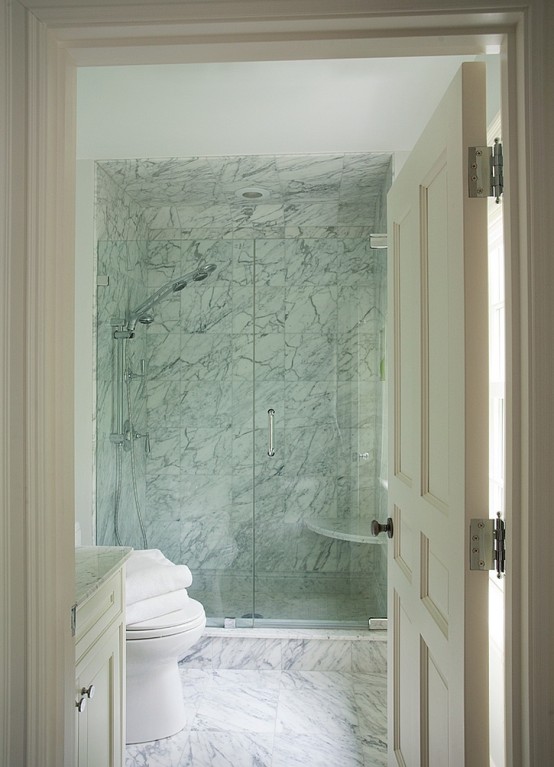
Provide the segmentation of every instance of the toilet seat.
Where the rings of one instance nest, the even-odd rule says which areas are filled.
[[[188,598],[184,607],[155,618],[142,622],[126,626],[126,637],[128,641],[158,638],[182,633],[194,630],[206,623],[205,613],[202,604],[196,600]]]

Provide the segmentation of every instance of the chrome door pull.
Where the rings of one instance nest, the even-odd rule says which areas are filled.
[[[271,407],[268,411],[268,431],[269,435],[268,456],[272,458],[275,454],[273,442],[274,420],[275,412]]]

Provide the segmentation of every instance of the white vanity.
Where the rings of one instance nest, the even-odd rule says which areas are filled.
[[[122,767],[125,747],[125,628],[124,614],[125,600],[125,562],[133,549],[124,547],[76,547],[76,598],[75,621],[76,673],[75,695],[76,731],[76,764],[80,767]]]

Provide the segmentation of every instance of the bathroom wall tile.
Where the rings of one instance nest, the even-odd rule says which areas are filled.
[[[284,372],[286,381],[331,381],[336,380],[338,359],[336,338],[334,334],[327,334],[320,336],[315,334],[287,333],[285,340],[285,361]]]
[[[281,639],[255,639],[224,637],[215,637],[213,641],[213,669],[222,669],[280,670],[282,661]],[[267,677],[269,682],[275,677]]]
[[[314,285],[337,285],[337,274],[344,246],[342,242],[334,239],[308,239],[300,238],[286,241],[286,284],[290,286],[295,285],[299,286]]]
[[[217,285],[211,285],[207,283],[192,283],[180,293],[181,321],[183,330],[187,333],[231,333],[233,321],[230,286],[224,287]]]
[[[324,226],[317,226],[304,225],[300,226],[285,226],[285,236],[287,240],[302,239],[351,239],[358,238],[367,239],[374,230],[373,227],[357,226],[340,226],[334,225]]]
[[[232,337],[227,334],[199,334],[181,333],[180,366],[179,372],[181,377],[181,381],[188,383],[198,381],[222,381],[228,379],[231,370],[232,356]]]
[[[370,248],[369,239],[343,239],[344,249],[340,261],[340,268],[338,272],[338,285],[347,285],[358,286],[362,284],[372,285],[374,280],[374,276],[377,260],[376,252]]]
[[[179,409],[181,398],[181,386],[180,381],[170,380],[170,381],[154,379],[150,379],[146,381],[145,388],[147,403],[147,430],[157,430],[167,428],[179,428],[181,424],[181,417]]]
[[[330,475],[336,472],[337,460],[337,445],[339,436],[335,424],[322,424],[315,430],[313,426],[307,427],[287,428],[285,451],[286,473],[296,475],[300,474],[315,475]]]
[[[368,197],[364,202],[359,200],[349,201],[341,201],[338,208],[337,223],[340,226],[347,226],[351,224],[357,224],[373,228],[376,216],[375,213],[377,199],[377,195]]]
[[[232,424],[232,389],[228,382],[210,381],[180,381],[180,394],[178,400],[169,400],[174,403],[177,413],[183,426],[214,428],[226,428]]]
[[[303,428],[313,428],[323,425],[335,424],[337,419],[337,387],[335,382],[323,381],[286,381],[285,386],[285,414],[287,429]]]
[[[147,455],[147,459],[146,463],[148,476],[152,480],[163,477],[179,477],[181,473],[181,463],[180,459],[181,443],[181,436],[180,423],[173,428],[156,428],[149,425],[150,433],[149,431],[150,451]],[[142,448],[142,441],[138,443]]]
[[[387,669],[387,645],[386,641],[361,641],[352,643],[352,671],[356,673],[365,674],[377,674],[386,675]]]
[[[285,360],[286,352],[285,337],[283,333],[275,333],[270,332],[266,333],[257,334],[255,341],[255,365],[254,374],[256,382],[267,381],[283,381],[285,377]]]
[[[263,286],[284,287],[286,280],[285,241],[283,238],[273,239],[267,239],[257,238],[254,243],[255,265],[255,280],[256,286]]]
[[[338,293],[338,332],[343,334],[362,332],[374,329],[374,324],[378,319],[377,301],[374,286],[363,286],[340,287]]]
[[[271,767],[272,761],[273,734],[267,733],[206,732],[196,731],[191,733],[185,748],[178,767]]]
[[[248,204],[238,202],[230,206],[233,223],[235,230],[246,227],[260,227],[263,232],[267,226],[284,226],[285,220],[284,207],[281,201],[276,202]]]
[[[148,207],[144,209],[144,216],[146,224],[150,230],[176,228],[180,226],[180,220],[176,208],[172,205],[158,205],[154,207]]]
[[[231,428],[208,428],[184,426],[181,432],[180,455],[177,453],[180,471],[190,474],[213,476],[220,475],[231,475],[232,471],[231,461],[232,435]]]
[[[287,288],[285,305],[286,313],[285,329],[287,333],[310,333],[315,334],[334,333],[337,329],[337,292],[334,286],[315,287],[311,286],[292,286]]]
[[[294,670],[305,671],[351,671],[351,641],[336,641],[303,639],[301,640],[290,640],[283,643],[282,656],[282,666],[284,670],[290,671]]]
[[[313,202],[303,202],[296,201],[285,204],[285,225],[300,227],[307,224],[311,226],[332,226],[338,224],[339,206],[338,201]]]
[[[293,477],[287,476],[285,482],[285,520],[290,523],[302,522],[311,516],[332,518],[336,516],[337,493],[335,476],[301,475]]]
[[[180,338],[173,333],[159,333],[149,337],[146,355],[146,367],[149,378],[178,381],[181,375]]]
[[[252,155],[244,156],[212,157],[207,160],[227,200],[232,201],[238,200],[236,192],[246,187],[263,187],[273,194],[278,194],[280,190],[280,179],[278,175],[274,156],[266,155]]]
[[[317,200],[338,198],[343,165],[343,156],[321,155],[297,156],[277,156],[276,161],[284,199],[305,200]]]
[[[181,228],[193,227],[198,228],[207,226],[210,227],[227,228],[233,226],[233,219],[230,207],[227,203],[211,203],[197,205],[191,204],[175,206],[175,211],[177,219]]]
[[[233,242],[233,267],[232,278],[233,286],[252,286],[254,279],[254,243],[250,237],[249,239],[242,241],[240,240]]]
[[[172,279],[175,275],[175,271],[178,267],[181,261],[181,243],[177,240],[152,240],[147,243],[146,256],[145,262],[148,287],[153,288],[157,287]]]

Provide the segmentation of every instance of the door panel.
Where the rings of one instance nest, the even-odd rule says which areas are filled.
[[[389,545],[389,614],[392,618],[389,673],[389,764],[482,766],[488,763],[487,708],[487,573],[469,571],[468,534],[470,517],[488,516],[487,325],[487,200],[467,198],[466,161],[468,145],[485,145],[485,69],[481,63],[464,63],[391,189],[388,199],[389,231],[392,243],[389,254],[390,350],[390,445],[389,512],[395,524],[395,536]]]

